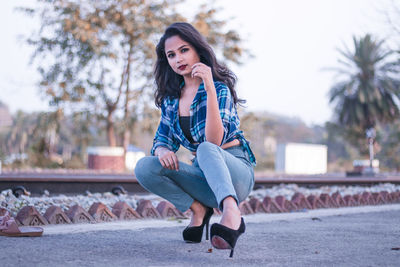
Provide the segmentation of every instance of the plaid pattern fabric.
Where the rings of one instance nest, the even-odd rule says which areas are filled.
[[[190,151],[195,152],[199,144],[205,141],[206,106],[207,100],[207,94],[204,88],[204,84],[201,83],[197,93],[190,107],[190,131],[195,144],[190,143],[185,136],[179,124],[179,98],[174,98],[166,97],[162,103],[160,123],[153,142],[153,146],[150,153],[153,155],[157,147],[161,146],[165,147],[174,152],[182,145]],[[256,165],[256,160],[247,140],[244,138],[243,133],[239,128],[240,122],[229,88],[222,82],[215,81],[214,83],[216,90],[220,113],[224,129],[223,139],[221,145],[229,142],[235,139],[238,139],[247,152],[252,163]]]

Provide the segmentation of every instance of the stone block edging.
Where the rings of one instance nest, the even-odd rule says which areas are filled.
[[[78,205],[74,205],[64,212],[60,207],[54,205],[49,207],[43,215],[33,206],[25,206],[21,208],[15,217],[18,225],[35,226],[41,226],[49,224],[65,224],[109,222],[119,220],[153,219],[172,218],[182,219],[190,217],[191,213],[190,211],[183,213],[176,209],[174,205],[167,201],[161,201],[155,208],[150,200],[142,199],[138,201],[137,209],[134,209],[125,202],[119,201],[110,209],[104,204],[100,202],[93,203],[88,211]],[[239,207],[243,215],[258,213],[274,213],[297,212],[314,209],[318,209],[361,206],[368,205],[379,205],[400,203],[400,191],[390,192],[382,191],[380,192],[365,192],[358,194],[341,196],[339,192],[336,192],[331,195],[327,194],[305,196],[300,193],[295,193],[290,200],[283,196],[279,196],[272,198],[267,196],[263,199],[259,199],[254,197],[240,203]],[[216,215],[222,214],[218,209],[214,209]],[[7,209],[2,208],[2,211]]]

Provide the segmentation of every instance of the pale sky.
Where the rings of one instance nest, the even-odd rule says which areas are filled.
[[[388,30],[383,12],[390,5],[391,0],[252,0],[243,1],[237,0],[217,0],[218,6],[225,8],[220,13],[221,18],[235,17],[229,20],[228,28],[236,28],[245,40],[245,45],[255,57],[240,66],[231,66],[239,79],[237,88],[239,97],[247,99],[247,111],[262,110],[274,113],[299,118],[308,124],[322,124],[331,118],[333,107],[328,104],[328,91],[334,83],[334,73],[322,69],[338,66],[337,60],[339,55],[336,49],[343,48],[345,44],[351,48],[353,35],[361,36],[368,32],[380,38],[389,39]],[[0,46],[0,100],[6,103],[14,113],[18,108],[27,111],[47,110],[47,101],[40,97],[36,84],[39,77],[34,67],[28,65],[32,49],[16,38],[22,34],[28,34],[38,23],[20,13],[14,12],[13,7],[21,5],[32,5],[34,1],[22,0],[16,1],[2,1],[0,12],[0,31],[2,39]]]

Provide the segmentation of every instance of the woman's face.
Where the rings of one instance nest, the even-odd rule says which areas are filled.
[[[190,44],[181,39],[178,35],[166,39],[165,44],[166,57],[171,68],[178,74],[183,76],[187,75],[191,75],[192,68],[191,68],[193,64],[200,62],[200,59],[194,47]]]

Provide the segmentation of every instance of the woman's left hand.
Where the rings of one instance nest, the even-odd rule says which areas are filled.
[[[200,62],[193,65],[192,66],[192,77],[197,77],[202,79],[206,89],[208,84],[213,82],[212,72],[210,67]]]

